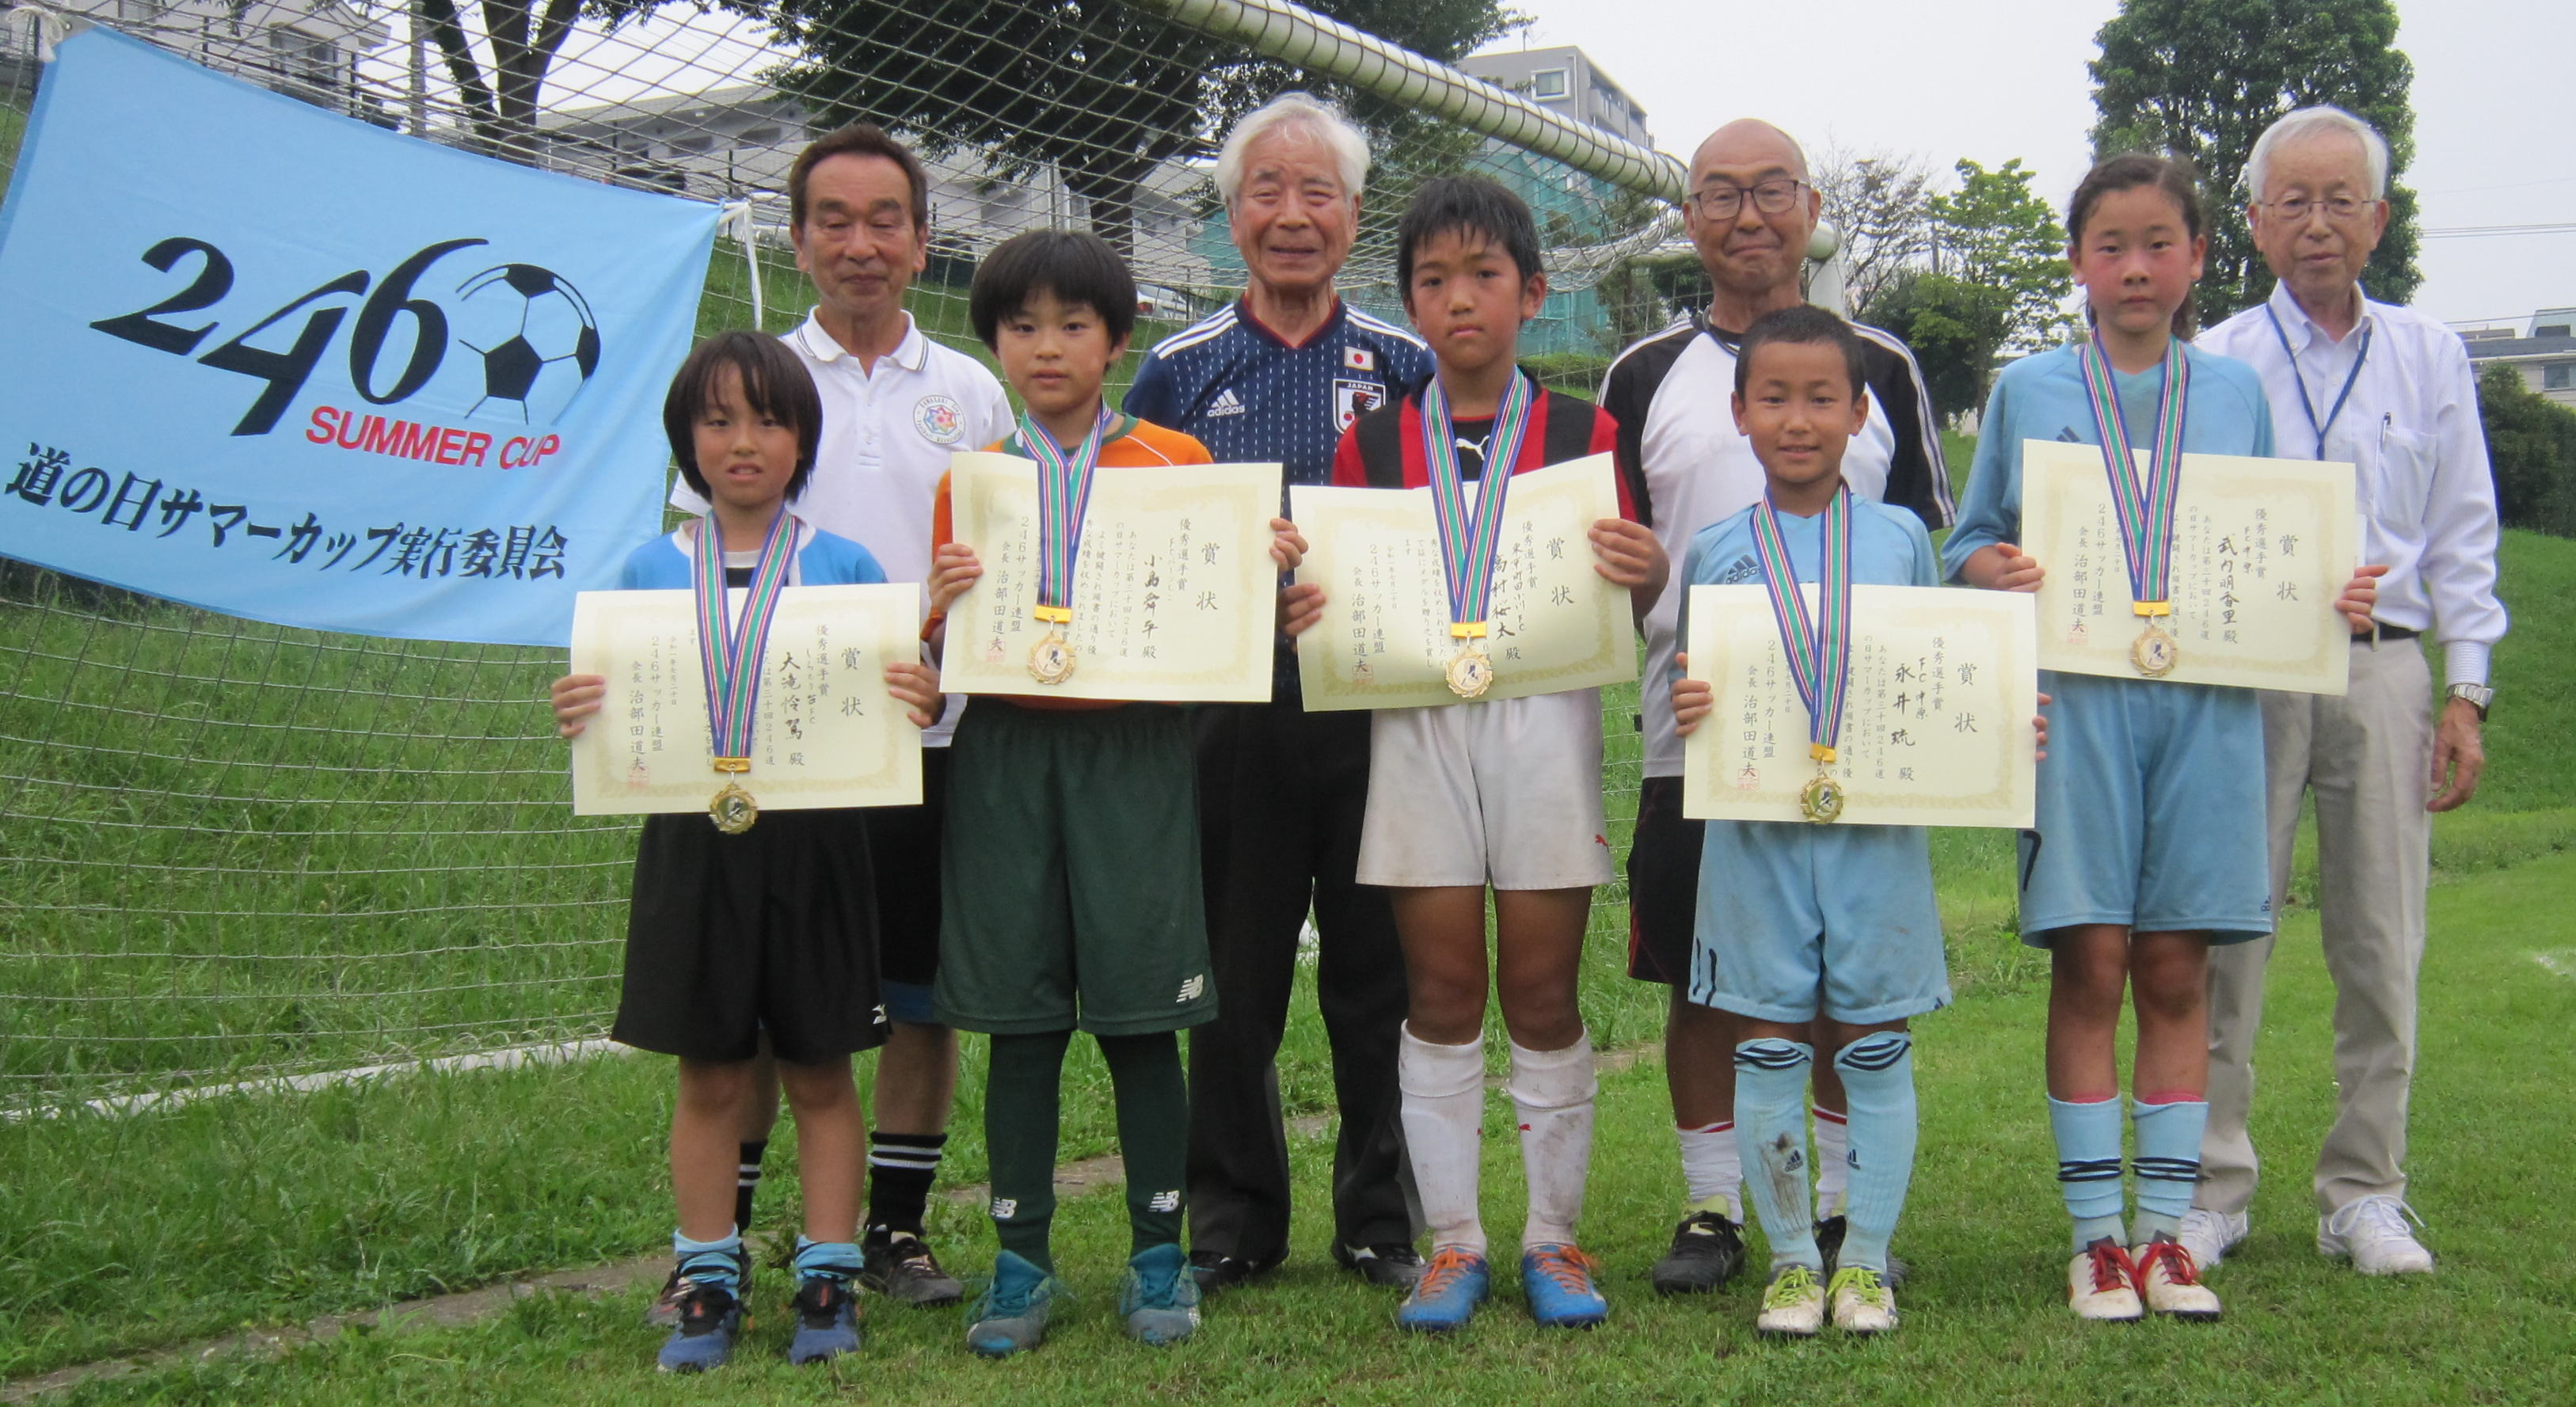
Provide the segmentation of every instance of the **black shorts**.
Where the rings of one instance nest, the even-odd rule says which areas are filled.
[[[946,810],[949,747],[922,749],[922,802],[914,807],[871,807],[863,812],[875,884],[879,972],[883,982],[927,989],[938,971],[941,916],[941,838]]]
[[[882,1045],[886,1031],[878,989],[873,887],[865,823],[856,809],[764,811],[749,832],[724,836],[700,813],[648,816],[639,841],[620,1004],[611,1039],[643,1049],[711,1063],[750,1060],[765,1030],[777,1058],[797,1064],[819,1063]]]
[[[1627,872],[1630,908],[1629,976],[1674,987],[1687,984],[1691,972],[1705,822],[1682,816],[1682,779],[1671,777],[1647,777],[1642,780]]]

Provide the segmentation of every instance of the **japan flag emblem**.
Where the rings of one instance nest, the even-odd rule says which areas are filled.
[[[1359,346],[1351,346],[1345,348],[1344,365],[1346,369],[1366,372],[1375,370],[1376,364],[1373,350]]]

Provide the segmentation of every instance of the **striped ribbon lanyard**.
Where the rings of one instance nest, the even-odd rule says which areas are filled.
[[[1502,398],[1484,452],[1480,485],[1472,510],[1467,502],[1447,397],[1436,375],[1424,387],[1421,406],[1426,472],[1434,503],[1450,605],[1451,635],[1463,641],[1487,636],[1492,578],[1510,482],[1531,413],[1533,399],[1528,378],[1516,371]]]
[[[1755,507],[1751,518],[1757,558],[1794,685],[1809,714],[1810,755],[1822,767],[1835,762],[1848,680],[1851,639],[1852,551],[1853,528],[1850,490],[1839,488],[1823,514],[1817,610],[1810,615],[1769,495]]]
[[[2079,360],[2100,439],[2110,490],[2126,556],[2135,613],[2143,617],[2170,616],[2169,572],[2172,543],[2172,522],[2178,487],[2189,370],[2182,341],[2169,338],[2156,412],[2156,429],[2146,473],[2142,480],[2131,452],[2114,373],[2097,335],[2079,348]]]
[[[712,511],[699,521],[693,551],[695,609],[716,771],[742,774],[750,769],[762,657],[792,557],[794,521],[783,505],[767,531],[739,617],[729,610],[721,529]]]
[[[1072,619],[1071,602],[1086,508],[1101,451],[1113,418],[1104,405],[1086,436],[1069,455],[1031,415],[1022,417],[1019,438],[1037,464],[1040,489],[1035,617],[1060,627]]]

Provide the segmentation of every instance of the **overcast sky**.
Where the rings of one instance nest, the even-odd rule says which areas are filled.
[[[2098,54],[2092,36],[2117,9],[2115,0],[1854,0],[1792,8],[1679,0],[1511,0],[1533,19],[1528,45],[1577,44],[1645,109],[1658,146],[1686,158],[1701,136],[1735,116],[1772,119],[1809,145],[1918,154],[1937,171],[1965,156],[1992,168],[2015,156],[2039,173],[2035,187],[2059,208],[2088,163],[2086,134],[2095,118],[2086,64]],[[2401,179],[2421,193],[2425,228],[2576,221],[2576,5],[2566,0],[2399,0],[2399,46],[2414,62],[2417,154]],[[2526,319],[2535,307],[2576,305],[2576,233],[2425,240],[2419,262],[2427,278],[2415,303],[2443,321]]]

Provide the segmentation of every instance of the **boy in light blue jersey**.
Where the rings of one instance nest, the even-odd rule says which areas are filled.
[[[1766,1336],[1813,1337],[1827,1318],[1849,1333],[1884,1333],[1897,1323],[1886,1254],[1910,1181],[1917,1125],[1907,1020],[1950,1001],[1925,831],[1921,827],[1712,821],[1704,826],[1694,948],[1686,998],[1744,1018],[1736,1053],[1736,1133],[1753,1203],[1771,1247],[1773,1274],[1756,1326]],[[1689,586],[1765,582],[1763,536],[1776,524],[1776,547],[1797,581],[1820,581],[1828,540],[1848,522],[1851,583],[1935,587],[1936,557],[1919,517],[1851,494],[1840,477],[1844,448],[1868,416],[1862,342],[1838,316],[1803,304],[1760,317],[1745,334],[1736,367],[1734,413],[1766,475],[1765,499],[1695,534],[1685,564]],[[1833,1066],[1848,1091],[1849,1224],[1829,1281],[1811,1217],[1804,1094],[1816,1052],[1806,1041],[1815,1026],[1827,1031]],[[1710,685],[1678,671],[1671,687],[1678,732],[1694,732],[1713,707]],[[1686,592],[1680,638],[1688,640]]]

